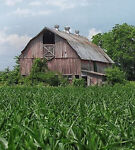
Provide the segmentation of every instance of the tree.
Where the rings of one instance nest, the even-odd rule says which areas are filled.
[[[113,67],[115,68],[108,68],[105,70],[107,79],[107,82],[112,85],[117,84],[115,83],[120,83],[121,84],[125,83],[125,76],[124,72],[119,69],[118,67]]]
[[[101,33],[98,34],[94,36],[92,42],[99,46],[107,51],[107,53],[114,61],[116,65],[117,66],[123,71],[126,73],[126,76],[128,80],[135,80],[135,26],[133,26],[129,25],[125,23],[121,25],[118,24],[114,26],[112,30],[106,33],[101,34]]]
[[[11,71],[10,72],[9,68],[6,68],[4,72],[1,73],[0,82],[2,82],[2,84],[11,85],[13,85],[18,84],[20,77],[21,79],[20,70],[19,58],[17,55],[14,59],[16,60],[16,65],[15,65],[13,70]]]

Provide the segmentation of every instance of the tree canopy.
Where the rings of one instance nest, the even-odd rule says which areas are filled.
[[[131,80],[135,80],[135,26],[129,25],[125,23],[121,25],[118,24],[114,26],[112,30],[106,33],[100,33],[94,36],[93,37],[92,42],[104,49],[105,49],[108,55],[112,58],[116,65],[116,66],[120,67],[120,69],[126,73],[126,75],[127,79]]]

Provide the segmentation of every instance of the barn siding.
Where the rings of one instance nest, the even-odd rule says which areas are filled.
[[[55,58],[78,58],[79,59],[78,55],[77,54],[70,46],[67,42],[67,41],[56,35],[55,38]]]
[[[82,76],[87,76],[87,83],[88,87],[90,85],[97,85],[95,84],[100,85],[101,85],[105,79],[105,76],[100,74],[96,74],[89,72],[82,71]]]
[[[87,60],[81,60],[81,70],[85,70],[92,71],[93,69],[92,62]]]
[[[90,75],[90,85],[97,85],[95,84],[100,85],[101,85],[103,81],[103,77],[101,76],[94,75]]]
[[[69,45],[66,40],[63,39],[56,35],[55,38],[55,58],[49,61],[48,62],[48,67],[51,71],[55,71],[59,72],[63,74],[67,74],[80,75],[81,73],[81,61],[76,53]],[[43,58],[43,34],[40,35],[40,36],[32,41],[31,42],[21,56],[20,61],[21,69],[21,73],[22,75],[26,75],[30,74],[31,66],[32,68],[32,63],[34,58]]]
[[[20,59],[20,67],[21,75],[29,75],[30,74],[30,70],[32,66],[32,59],[28,59],[24,58],[26,59]]]
[[[93,61],[83,60],[81,60],[81,70],[95,71],[94,70],[94,65]],[[105,68],[110,67],[111,67],[111,64],[109,64],[101,62],[96,62],[97,68],[97,72],[101,73],[105,73]]]
[[[20,66],[21,74],[24,75],[29,75],[30,73],[30,71],[32,67],[32,63],[34,58],[42,58],[43,56],[43,39],[42,41],[43,34],[42,34],[37,38],[36,38],[30,42],[25,50],[21,55],[20,60]]]
[[[111,64],[104,63],[100,62],[96,62],[97,64],[97,72],[101,73],[105,73],[105,69],[108,67],[111,67]]]
[[[36,38],[32,41],[30,43],[26,49],[23,53],[23,58],[42,58],[43,56],[43,34],[42,34],[37,38]]]
[[[81,73],[81,61],[76,53],[69,45],[66,41],[66,40],[63,39],[56,35],[55,38],[55,58],[50,61],[48,61],[48,67],[50,70],[59,72],[63,74],[65,74],[80,75]]]
[[[81,68],[78,66],[81,66],[81,61],[78,59],[74,59],[70,58],[66,59],[66,58],[64,59],[61,58],[57,59],[53,59],[53,60],[48,62],[48,68],[53,71],[59,72],[66,75],[66,74],[69,75],[69,74],[74,75],[80,75],[81,73]]]

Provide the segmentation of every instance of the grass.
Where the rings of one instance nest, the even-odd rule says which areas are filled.
[[[104,87],[79,88],[69,87],[66,88],[62,87],[0,87],[0,149],[17,150],[130,150],[135,149],[135,88],[134,84],[129,84],[124,86],[118,85],[111,87],[108,86]]]

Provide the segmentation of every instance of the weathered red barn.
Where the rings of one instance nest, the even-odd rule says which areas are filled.
[[[46,58],[48,63],[48,67],[50,70],[59,72],[63,75],[66,76],[71,79],[75,77],[75,78],[79,78],[82,77],[86,79],[88,85],[95,84],[99,84],[104,80],[105,74],[104,69],[111,66],[114,62],[111,59],[104,51],[104,50],[94,44],[91,43],[88,39],[84,37],[79,35],[79,31],[75,31],[75,34],[71,33],[70,34],[70,29],[69,27],[65,27],[65,31],[60,31],[58,25],[56,25],[54,29],[51,29],[46,27],[37,35],[32,39],[29,42],[21,53],[20,58],[20,65],[21,75],[26,76],[30,74],[30,71],[32,67],[33,60],[36,58]]]

